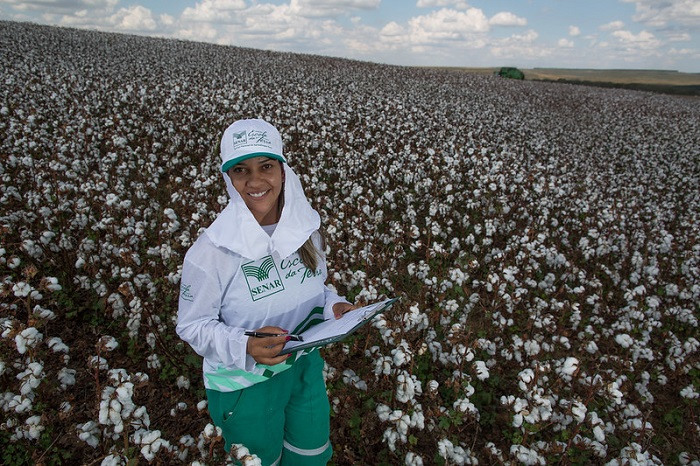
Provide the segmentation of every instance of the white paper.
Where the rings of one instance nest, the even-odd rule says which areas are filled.
[[[393,301],[391,298],[383,301],[352,310],[346,313],[339,319],[332,318],[324,321],[312,327],[301,334],[305,341],[290,341],[285,346],[285,351],[289,350],[293,350],[296,346],[300,346],[346,334],[372,316],[375,311],[383,306],[389,301]]]

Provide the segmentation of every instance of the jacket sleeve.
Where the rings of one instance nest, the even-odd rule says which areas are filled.
[[[245,363],[250,359],[247,354],[247,343],[248,337],[244,335],[244,329],[229,326],[220,321],[220,311],[221,299],[223,291],[217,278],[209,274],[203,269],[185,259],[181,280],[176,331],[179,336],[193,348],[195,352],[215,365],[222,365],[228,368],[233,367],[250,371],[253,365]]]
[[[335,319],[335,316],[333,312],[333,305],[340,302],[347,303],[349,302],[345,298],[340,296],[333,290],[326,285],[324,285],[325,302],[323,315],[325,320],[331,319]]]

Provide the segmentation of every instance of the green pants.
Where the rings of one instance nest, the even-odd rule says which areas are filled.
[[[225,448],[228,452],[233,443],[242,444],[261,459],[263,465],[326,465],[333,454],[329,438],[330,426],[330,409],[322,372],[324,363],[317,350],[296,360],[291,368],[265,381],[244,389],[232,392],[221,392],[207,389],[208,408],[214,424],[222,429],[225,442]]]

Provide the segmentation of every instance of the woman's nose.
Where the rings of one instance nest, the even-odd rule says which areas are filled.
[[[254,186],[260,184],[262,181],[262,177],[260,172],[258,171],[251,171],[251,172],[248,178],[248,184]]]

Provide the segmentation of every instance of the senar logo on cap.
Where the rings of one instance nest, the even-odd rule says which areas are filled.
[[[264,156],[286,162],[282,149],[282,139],[276,128],[266,121],[258,119],[237,120],[225,130],[221,143],[222,173],[226,171],[238,163],[250,158]]]
[[[247,135],[245,131],[244,131],[236,133],[232,133],[233,143],[233,145],[234,149],[241,146],[242,145],[247,143]]]

